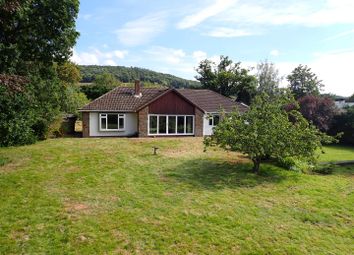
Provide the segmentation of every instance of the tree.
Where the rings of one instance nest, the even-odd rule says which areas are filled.
[[[237,101],[241,101],[247,104],[249,104],[256,91],[256,78],[249,74],[249,70],[241,68],[241,62],[235,63],[226,56],[220,56],[220,63],[217,65],[213,62],[207,59],[200,62],[196,70],[199,75],[195,77],[201,84],[203,88],[209,89],[217,92],[225,96],[230,97],[235,97]]]
[[[300,65],[294,69],[291,74],[287,76],[287,79],[290,85],[289,86],[290,90],[291,90],[295,97],[297,99],[306,95],[319,95],[321,90],[324,85],[323,85],[321,80],[319,80],[317,76],[312,71],[311,73],[311,68],[310,68],[305,65]]]
[[[75,44],[78,33],[75,29],[75,21],[79,7],[79,0],[60,0],[56,1],[42,0],[7,0],[0,3],[0,73],[9,73],[26,74],[33,63],[42,63],[46,65],[50,65],[54,62],[62,63],[68,59],[71,55],[72,49]]]
[[[110,73],[105,72],[101,74],[100,74],[95,77],[94,83],[96,86],[105,87],[111,87],[109,88],[116,86],[118,83],[117,79]]]
[[[329,131],[330,134],[335,135],[342,132],[342,136],[340,138],[340,142],[344,144],[353,145],[354,145],[354,106],[350,107],[348,107],[343,110],[345,111],[339,114],[334,117],[333,125]]]
[[[262,160],[269,157],[280,158],[284,158],[293,156],[310,158],[314,158],[316,149],[321,146],[321,141],[330,142],[331,138],[322,133],[312,125],[295,109],[288,111],[284,106],[290,104],[296,104],[291,95],[288,94],[276,97],[270,100],[269,95],[263,94],[254,99],[249,109],[246,113],[242,114],[236,111],[227,116],[224,116],[219,125],[215,127],[213,135],[204,140],[205,146],[213,146],[217,145],[225,149],[235,151],[239,151],[247,155],[253,161],[253,172],[258,173]]]
[[[46,137],[46,133],[50,124],[62,110],[62,96],[67,86],[58,77],[54,63],[63,64],[70,56],[78,34],[75,28],[75,20],[77,16],[79,4],[79,0],[60,0],[56,1],[42,0],[7,0],[0,2],[0,75],[5,78],[0,80],[0,99],[1,103],[0,112],[0,146],[5,146],[27,144]],[[21,77],[19,81],[16,77]]]
[[[297,99],[300,106],[300,111],[305,118],[310,122],[315,125],[318,129],[324,132],[328,131],[333,121],[334,116],[339,112],[337,108],[334,101],[328,97],[323,97],[311,95],[307,95]]]
[[[257,75],[258,85],[257,89],[258,93],[266,93],[269,95],[274,95],[278,93],[280,83],[282,79],[279,75],[279,71],[276,69],[274,64],[266,60],[262,62],[260,62],[257,66]]]

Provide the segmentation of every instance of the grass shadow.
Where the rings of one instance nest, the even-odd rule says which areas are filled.
[[[190,160],[178,165],[164,173],[166,178],[171,178],[179,182],[183,182],[197,188],[208,189],[239,188],[237,187],[253,187],[267,183],[278,183],[288,178],[298,178],[298,174],[294,172],[285,171],[275,166],[268,164],[261,165],[261,171],[258,175],[251,172],[252,165],[245,163],[231,163],[220,160],[202,159],[197,159],[193,160]]]

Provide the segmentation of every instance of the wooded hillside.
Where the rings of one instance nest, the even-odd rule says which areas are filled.
[[[195,87],[199,87],[200,83],[196,81],[188,80],[171,75],[157,72],[142,68],[135,67],[113,66],[101,66],[92,65],[88,66],[79,66],[81,72],[82,78],[82,82],[89,83],[94,81],[96,75],[104,73],[110,73],[115,76],[118,81],[125,83],[132,82],[137,79],[139,79],[144,82],[156,83],[162,85],[171,86],[177,88],[188,87],[186,88]]]

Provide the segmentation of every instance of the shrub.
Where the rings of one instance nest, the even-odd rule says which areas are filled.
[[[305,159],[304,158],[302,159],[295,157],[288,157],[284,158],[278,158],[277,161],[277,165],[284,168],[288,170],[305,173],[312,171],[315,167],[315,162],[314,164],[313,160]]]

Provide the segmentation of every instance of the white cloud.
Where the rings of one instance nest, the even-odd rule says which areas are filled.
[[[104,65],[113,66],[117,66],[117,64],[114,60],[110,59],[106,59],[104,62]]]
[[[205,35],[213,37],[224,37],[228,38],[235,37],[242,37],[246,36],[255,35],[256,33],[249,31],[241,29],[237,29],[222,27],[217,27],[219,28],[212,29],[212,30],[205,33],[202,35]]]
[[[152,61],[161,61],[170,64],[178,64],[182,62],[183,61],[186,54],[182,49],[178,49],[168,48],[157,46],[155,46],[145,51],[151,58]]]
[[[207,53],[202,51],[194,51],[192,54],[193,58],[198,62],[199,62],[206,59],[207,57]]]
[[[269,54],[272,56],[275,56],[276,57],[280,55],[280,52],[278,50],[274,49],[275,50],[271,50]]]
[[[315,26],[321,26],[337,24],[354,24],[354,1],[350,0],[328,0],[324,1],[320,0],[314,0],[310,1],[300,0],[294,3],[291,1],[286,1],[276,2],[272,0],[266,0],[255,3],[249,2],[242,2],[226,11],[218,16],[218,22],[230,22],[245,26],[245,25],[252,26],[256,25],[260,26],[265,25],[299,25],[312,27]]]
[[[201,23],[209,18],[219,14],[225,11],[226,9],[235,4],[236,1],[230,0],[215,0],[214,3],[190,15],[186,16],[177,24],[177,28],[180,29],[185,29],[193,27]]]
[[[123,27],[117,30],[116,33],[120,42],[127,46],[136,46],[144,44],[150,42],[154,37],[163,32],[166,26],[166,14],[162,12],[159,13],[151,14],[132,21],[130,21],[124,24]]]
[[[354,29],[351,30],[339,33],[333,36],[327,38],[323,41],[330,41],[342,38],[354,34]]]
[[[104,52],[99,50],[95,48],[90,48],[90,50],[88,51],[78,52],[78,51],[74,49],[73,52],[73,56],[71,57],[71,61],[78,64],[85,65],[117,65],[117,60],[121,60],[125,58],[128,53],[128,51],[115,50],[116,51],[108,51]]]

